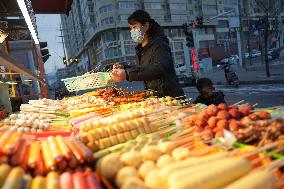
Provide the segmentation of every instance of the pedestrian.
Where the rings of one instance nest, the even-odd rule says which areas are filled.
[[[209,105],[213,104],[217,105],[221,103],[225,103],[224,95],[223,92],[219,91],[215,91],[215,89],[212,82],[209,78],[201,78],[197,80],[196,87],[200,94],[193,103],[195,104],[200,103],[207,105]]]
[[[155,96],[161,97],[166,96],[176,97],[183,96],[184,92],[178,83],[173,62],[171,50],[168,39],[164,33],[162,27],[153,19],[152,19],[148,13],[142,10],[137,10],[129,16],[128,21],[130,29],[131,36],[134,42],[138,43],[136,49],[137,61],[136,66],[128,68],[115,64],[113,67],[113,78],[115,82],[122,82],[126,80],[131,81],[144,81],[146,91],[147,90],[153,90]]]

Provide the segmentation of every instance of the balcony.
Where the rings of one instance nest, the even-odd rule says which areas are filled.
[[[215,38],[214,34],[201,34],[199,35],[198,36],[198,41],[210,41],[215,40]]]

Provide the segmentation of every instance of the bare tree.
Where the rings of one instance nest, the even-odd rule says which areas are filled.
[[[266,73],[267,77],[270,77],[269,61],[268,56],[268,45],[270,37],[270,36],[274,35],[277,36],[278,34],[278,19],[279,15],[283,8],[282,6],[283,4],[282,0],[254,0],[254,5],[255,13],[262,21],[263,26],[259,33],[260,35],[261,33],[263,37],[264,49],[265,63]]]

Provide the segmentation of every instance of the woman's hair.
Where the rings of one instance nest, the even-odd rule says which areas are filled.
[[[138,10],[134,12],[128,17],[128,22],[129,24],[133,24],[134,22],[138,22],[142,24],[146,24],[144,23],[149,22],[150,24],[151,20],[151,16],[146,11],[142,10]]]
[[[205,87],[209,87],[213,88],[213,84],[211,80],[208,78],[202,78],[198,79],[198,80],[196,84],[196,87],[198,91],[200,91]]]
[[[158,32],[162,30],[161,26],[153,19],[151,17],[148,12],[147,12],[143,10],[137,10],[131,14],[128,18],[128,22],[130,25],[135,23],[136,22],[140,22],[138,23],[145,24],[147,21],[149,24],[149,28],[147,32],[145,33],[150,37],[151,37],[158,33]]]

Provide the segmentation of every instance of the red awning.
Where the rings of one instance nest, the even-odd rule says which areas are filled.
[[[36,15],[37,14],[67,14],[68,16],[70,9],[71,11],[71,6],[73,2],[73,0],[31,0],[33,9]],[[18,0],[0,0],[0,16],[17,16],[21,15],[21,12],[18,6],[17,1]]]
[[[73,2],[73,0],[31,0],[33,9],[36,14],[67,14],[68,16],[70,9],[71,11],[71,6]]]

